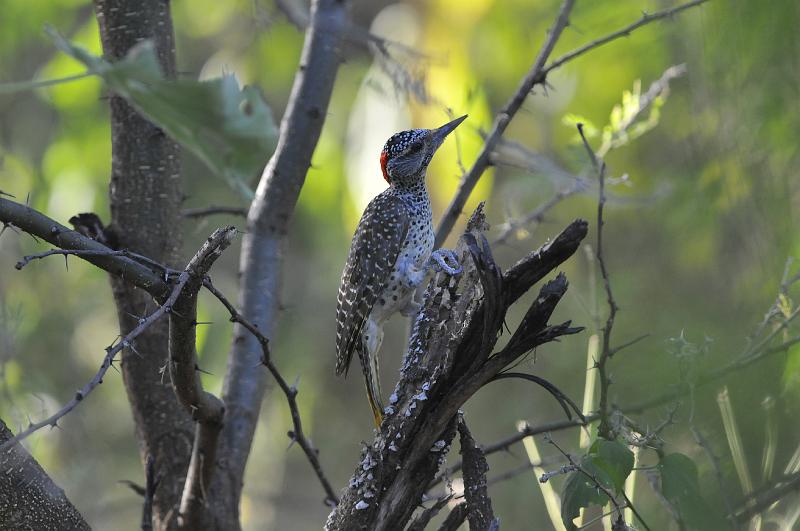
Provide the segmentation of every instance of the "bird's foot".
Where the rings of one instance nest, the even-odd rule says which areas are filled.
[[[443,271],[450,275],[455,275],[461,273],[463,269],[459,262],[456,254],[453,250],[442,248],[433,252],[428,263],[437,271]]]

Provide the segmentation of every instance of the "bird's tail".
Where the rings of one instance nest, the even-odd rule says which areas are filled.
[[[359,357],[362,364],[362,371],[364,375],[366,391],[368,399],[373,415],[375,425],[379,430],[383,417],[383,408],[381,400],[381,389],[379,369],[378,354],[383,338],[383,332],[381,328],[377,326],[369,326],[369,322],[368,329],[364,335],[364,339],[361,352]]]

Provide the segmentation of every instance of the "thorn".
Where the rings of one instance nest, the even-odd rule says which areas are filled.
[[[66,271],[69,271],[68,262],[68,254],[64,254],[65,265]]]
[[[211,373],[202,369],[196,364],[195,365],[195,370],[201,373],[214,376],[213,375],[213,373]]]

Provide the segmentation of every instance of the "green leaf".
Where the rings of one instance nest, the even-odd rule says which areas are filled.
[[[262,169],[275,147],[277,132],[270,110],[257,89],[251,86],[240,89],[235,78],[229,75],[207,81],[173,80],[163,78],[152,41],[144,41],[136,46],[121,60],[111,63],[71,44],[53,30],[48,30],[59,49],[86,65],[91,73],[102,77],[110,89],[127,100],[141,113],[202,160],[215,174],[223,178],[247,199],[252,198],[253,193],[248,184]]]
[[[593,505],[604,506],[608,501],[608,496],[596,485],[595,481],[610,491],[622,492],[625,480],[630,473],[634,463],[633,453],[621,442],[598,439],[590,448],[588,454],[581,459],[580,465],[584,472],[578,471],[573,472],[567,479],[562,494],[562,506],[561,511],[562,521],[567,529],[571,531],[576,529],[572,521],[579,513],[580,509]]]
[[[598,438],[590,448],[589,453],[593,464],[604,472],[610,480],[610,485],[603,485],[609,487],[613,487],[617,492],[621,492],[624,488],[624,484],[634,465],[634,456],[632,451],[625,445],[617,441],[610,441]]]
[[[722,515],[712,509],[701,495],[696,464],[688,457],[679,453],[672,453],[662,458],[658,466],[661,477],[661,487],[664,497],[668,500],[678,513],[686,529],[699,531],[711,529],[722,530],[731,528]]]
[[[577,529],[572,520],[579,515],[580,509],[594,505],[603,506],[608,500],[607,495],[595,485],[593,481],[580,471],[575,471],[570,474],[566,480],[562,494],[561,517],[564,525],[568,531],[573,531]],[[602,480],[594,473],[598,470],[588,469],[582,464],[581,466],[600,481]]]

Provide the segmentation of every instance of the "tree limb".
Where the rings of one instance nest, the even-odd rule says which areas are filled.
[[[16,227],[27,233],[42,239],[64,250],[79,251],[74,253],[90,263],[146,291],[156,298],[168,295],[169,290],[166,282],[159,273],[135,260],[124,251],[115,252],[104,245],[60,224],[47,216],[28,206],[0,197],[0,223]],[[31,260],[27,257],[17,265],[18,270]],[[87,251],[83,255],[80,251]]]
[[[281,125],[277,148],[264,171],[249,210],[247,228],[243,241],[240,263],[242,273],[238,304],[244,317],[270,338],[274,335],[279,312],[279,294],[281,283],[282,255],[288,227],[328,110],[328,106],[339,65],[343,29],[347,27],[346,0],[313,0],[311,11],[311,21],[307,28],[300,64]],[[252,370],[262,359],[262,349],[258,340],[237,323],[226,373],[223,394],[227,418],[222,434],[221,449],[227,457],[223,473],[216,475],[212,488],[216,496],[225,496],[232,510],[238,508],[246,463],[264,395],[266,379],[264,373]],[[238,527],[238,514],[232,514],[223,527]]]
[[[237,232],[234,227],[228,227],[214,232],[186,266],[185,273],[188,277],[185,287],[179,295],[169,312],[169,372],[173,388],[179,401],[196,422],[192,452],[179,509],[178,526],[187,529],[200,529],[207,520],[205,509],[208,503],[207,491],[215,468],[219,433],[222,429],[225,407],[220,399],[204,390],[197,368],[196,337],[197,297],[207,273],[216,260],[235,238]]]
[[[231,315],[231,321],[240,325],[255,337],[262,349],[261,363],[265,365],[286,397],[295,430],[288,433],[289,437],[300,445],[315,472],[327,495],[326,503],[333,505],[338,504],[338,498],[330,483],[325,475],[318,457],[319,452],[305,435],[303,428],[296,397],[299,391],[295,385],[289,386],[272,361],[269,346],[269,341],[259,330],[255,325],[245,319],[222,293],[216,289],[207,277],[204,281],[205,287],[224,305]]]

